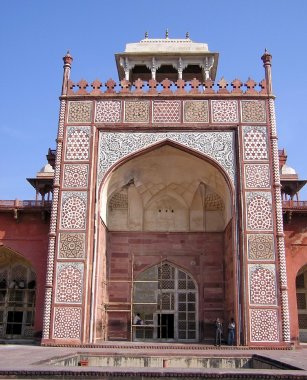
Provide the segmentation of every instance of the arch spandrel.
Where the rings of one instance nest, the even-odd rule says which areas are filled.
[[[191,229],[196,231],[211,230],[223,230],[232,216],[232,193],[226,180],[223,171],[211,162],[194,155],[190,152],[169,144],[164,144],[144,152],[124,162],[111,172],[104,183],[100,196],[100,215],[110,230],[179,231],[189,231],[191,226],[201,222],[201,226]],[[208,217],[199,216],[196,209],[202,209]],[[113,225],[111,216],[116,216],[117,222]],[[207,222],[215,219],[213,224]],[[196,193],[201,194],[195,198]]]
[[[100,132],[99,141],[98,176],[98,186],[99,186],[108,170],[119,161],[132,154],[150,147],[158,143],[169,141],[200,153],[218,163],[227,174],[233,186],[235,179],[234,139],[234,132],[222,131],[224,132],[174,132],[152,133],[142,132],[138,133],[132,132]]]

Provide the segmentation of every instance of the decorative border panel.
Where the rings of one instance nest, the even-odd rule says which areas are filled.
[[[234,137],[233,132],[186,132],[142,133],[138,133],[104,132],[100,132],[99,145],[99,153],[98,176],[100,184],[105,173],[118,161],[126,156],[145,148],[149,147],[157,143],[169,140],[206,155],[219,163],[229,176],[234,184],[235,167],[234,160]]]
[[[61,213],[61,221],[60,225],[62,229],[86,229],[87,200],[87,192],[62,192]]]
[[[65,160],[89,160],[90,135],[91,129],[89,126],[83,126],[77,127],[73,126],[71,127],[67,127],[66,140],[66,145]]]
[[[246,210],[247,230],[272,230],[273,226],[272,215],[272,198],[271,193],[267,192],[246,192]]]
[[[148,123],[149,121],[149,116],[150,102],[148,101],[130,101],[126,100],[124,103],[124,122],[129,123]]]
[[[278,311],[275,309],[250,309],[250,316],[251,342],[279,342],[278,317]]]
[[[62,263],[57,263],[57,267],[56,298],[57,303],[82,304],[83,275],[84,277],[84,267],[83,263],[78,262],[68,263],[64,263],[60,262]]]
[[[238,104],[237,100],[212,100],[211,102],[212,118],[212,122],[215,123],[237,123],[239,122],[238,111]]]
[[[153,122],[156,123],[163,123],[161,124],[170,123],[180,123],[181,121],[181,101],[175,100],[154,100],[152,104],[153,104]]]
[[[258,188],[265,189],[269,189],[270,187],[270,171],[269,164],[246,164],[244,165],[245,175],[245,187],[248,189],[254,189]]]
[[[209,121],[209,113],[208,100],[187,100],[183,102],[184,108],[184,122],[187,123],[208,123]]]
[[[80,259],[86,257],[85,250],[85,233],[59,233],[59,239],[58,258],[63,259]]]
[[[106,101],[97,101],[96,103],[96,107],[95,122],[100,123],[117,123],[121,122],[121,101],[117,100],[110,100]]]
[[[249,286],[249,296],[250,304],[259,305],[264,305],[266,306],[271,305],[273,306],[277,304],[276,276],[276,269],[274,264],[248,264]]]
[[[54,321],[53,338],[64,339],[81,339],[81,319],[82,311],[80,307],[55,307],[54,312]]]
[[[61,100],[60,105],[60,110],[58,128],[58,137],[56,153],[55,168],[53,198],[50,222],[50,233],[48,251],[46,281],[45,299],[43,321],[43,329],[42,336],[44,340],[50,338],[51,318],[52,294],[54,271],[54,262],[56,245],[55,244],[55,233],[58,222],[57,214],[58,216],[59,196],[59,182],[61,169],[63,137],[64,131],[64,122],[66,107],[66,101]]]
[[[267,160],[268,158],[267,130],[266,127],[254,126],[247,126],[243,127],[243,131],[244,153],[244,160]]]
[[[271,261],[275,260],[275,256],[274,237],[272,234],[248,234],[247,237],[247,243],[248,259],[256,261],[257,260],[267,261]]]
[[[275,184],[279,184],[274,188],[274,201],[276,213],[277,248],[279,263],[279,282],[281,297],[282,332],[283,341],[290,342],[290,327],[289,308],[287,284],[287,275],[286,262],[285,247],[283,231],[283,227],[282,204],[280,188],[280,178],[279,161],[276,126],[274,99],[269,99],[269,110],[270,126],[271,148],[273,168],[273,180]]]
[[[93,103],[90,101],[69,101],[68,104],[68,115],[67,122],[70,123],[90,123],[92,120],[92,107]]]
[[[244,123],[265,123],[266,121],[266,108],[265,101],[261,100],[242,100],[241,103],[241,121]]]
[[[85,164],[66,164],[64,165],[63,176],[63,188],[87,188],[88,184],[89,165]]]

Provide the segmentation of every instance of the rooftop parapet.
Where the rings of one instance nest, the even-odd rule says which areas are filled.
[[[13,200],[0,200],[0,213],[11,213],[14,219],[17,220],[19,219],[19,214],[24,213],[41,213],[41,219],[45,221],[48,220],[48,216],[51,210],[52,201],[38,200],[20,200],[17,199]]]
[[[76,83],[68,79],[67,88],[67,92],[62,95],[74,96],[85,95],[99,96],[120,95],[132,95],[136,96],[141,95],[160,95],[164,96],[171,95],[194,95],[215,96],[219,95],[224,96],[236,96],[240,95],[253,96],[268,96],[265,78],[259,83],[250,78],[244,82],[238,79],[228,82],[223,78],[215,84],[212,80],[207,80],[203,82],[196,79],[189,81],[185,81],[180,79],[175,82],[165,79],[161,82],[154,80],[144,81],[139,79],[131,83],[125,79],[119,82],[115,82],[112,78],[104,83],[96,79],[90,84],[83,79]]]
[[[232,80],[230,88],[228,82],[223,78],[215,84],[214,82],[215,74],[213,76],[214,65],[217,64],[217,56],[210,58],[206,57],[204,62],[209,65],[207,68],[210,72],[205,73],[204,78],[199,73],[199,69],[203,70],[202,65],[198,62],[196,66],[190,65],[190,69],[189,74],[185,79],[183,76],[184,71],[189,65],[185,66],[181,56],[178,59],[177,65],[166,65],[164,70],[161,74],[161,80],[159,81],[156,75],[157,71],[156,58],[151,56],[151,69],[146,73],[150,75],[143,75],[141,70],[131,75],[129,71],[132,67],[124,56],[118,56],[117,62],[119,66],[124,68],[125,76],[120,75],[120,82],[116,83],[112,78],[104,83],[97,79],[91,83],[92,90],[89,87],[89,83],[83,79],[76,83],[70,80],[70,76],[71,66],[73,59],[69,52],[63,57],[64,65],[64,69],[62,87],[62,96],[68,95],[72,96],[77,95],[90,95],[97,96],[114,94],[135,95],[199,95],[203,94],[208,95],[230,95],[273,96],[272,92],[271,67],[272,56],[266,49],[261,58],[265,69],[265,79],[258,83],[249,77],[244,83],[239,79]],[[165,44],[184,44],[183,40],[176,40],[176,43],[169,39],[167,34]],[[208,54],[206,44],[200,44],[204,54]],[[186,44],[190,44],[193,47],[194,42],[187,38]],[[148,44],[146,38],[137,45]],[[174,77],[172,67],[175,71],[176,75]],[[148,68],[145,62],[143,66]],[[139,49],[137,47],[129,49]],[[131,54],[126,52],[122,54]],[[212,58],[212,62],[208,62]]]

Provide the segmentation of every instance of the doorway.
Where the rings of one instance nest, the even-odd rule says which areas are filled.
[[[198,293],[196,284],[192,277],[184,271],[169,263],[165,262],[161,263],[146,270],[138,275],[133,284],[133,315],[140,314],[142,321],[142,325],[132,325],[133,337],[134,341],[173,341],[194,342],[198,341]]]
[[[160,339],[164,339],[168,340],[170,339],[174,339],[174,314],[158,314],[157,317],[157,338]]]

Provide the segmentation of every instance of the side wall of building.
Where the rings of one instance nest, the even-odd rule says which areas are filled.
[[[284,223],[285,240],[286,250],[287,275],[289,294],[290,325],[291,339],[293,343],[298,343],[299,339],[299,332],[298,313],[296,293],[296,278],[299,270],[307,264],[307,215],[295,215],[294,213],[290,223]]]
[[[7,248],[28,261],[35,272],[36,276],[36,300],[35,315],[34,334],[39,336],[42,330],[43,318],[43,311],[45,292],[46,270],[48,242],[49,222],[42,220],[41,213],[34,212],[36,213],[29,212],[25,213],[21,212],[18,213],[18,218],[14,220],[13,213],[5,212],[0,213],[0,244],[3,248]]]

